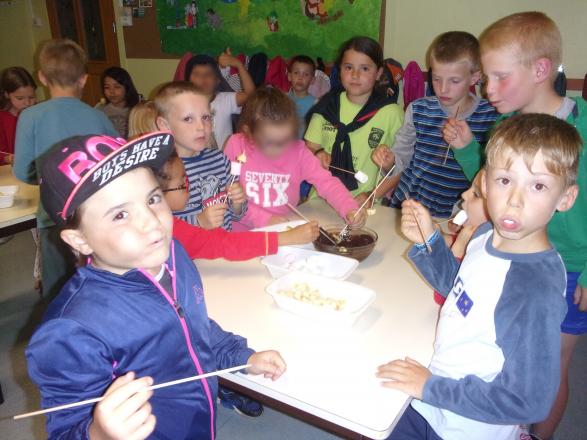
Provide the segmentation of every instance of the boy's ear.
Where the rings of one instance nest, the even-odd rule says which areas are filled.
[[[471,79],[470,85],[473,86],[479,83],[479,82],[481,78],[481,71],[477,71],[472,74]]]
[[[292,79],[292,76],[289,70],[287,72],[287,77],[289,82],[291,83]]]
[[[43,86],[48,87],[48,82],[45,76],[41,70],[39,70],[37,75],[39,80]]]
[[[78,81],[79,88],[82,89],[84,88],[87,82],[88,76],[88,74],[83,74]]]
[[[487,199],[487,173],[486,169],[482,169],[478,172],[482,173],[481,176],[481,181],[480,188],[483,199]]]
[[[164,130],[171,131],[170,127],[167,121],[164,117],[160,116],[159,115],[156,119],[156,124],[158,129],[160,130]]]
[[[557,205],[556,210],[562,212],[567,211],[572,208],[575,202],[578,195],[579,190],[578,185],[574,184],[576,185],[572,185],[566,189]]]
[[[534,62],[534,72],[537,82],[542,82],[551,78],[554,67],[551,60],[547,58],[540,58]]]
[[[66,242],[70,247],[81,254],[86,255],[90,255],[93,253],[93,249],[88,244],[84,235],[80,230],[76,229],[65,229],[60,232],[60,236],[62,240]]]

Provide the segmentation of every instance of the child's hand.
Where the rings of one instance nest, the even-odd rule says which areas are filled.
[[[395,156],[393,152],[386,146],[380,144],[373,152],[371,157],[373,162],[385,172],[387,173],[393,166],[395,163]]]
[[[225,213],[227,209],[227,205],[225,204],[217,204],[206,207],[201,213],[197,215],[198,225],[204,229],[208,230],[217,228],[223,225]]]
[[[432,374],[428,369],[413,359],[406,357],[405,360],[396,360],[383,365],[379,366],[375,377],[391,380],[382,382],[382,386],[401,391],[417,399],[422,399],[423,391],[425,383]]]
[[[347,223],[353,228],[360,228],[364,226],[366,222],[367,217],[365,208],[359,211],[357,210],[352,210],[347,214],[346,219]]]
[[[239,182],[234,182],[228,189],[228,197],[237,211],[243,206],[247,199],[246,193],[244,191],[242,187]]]
[[[5,164],[13,164],[14,155],[10,154],[6,154],[5,156],[4,154],[4,160]]]
[[[449,118],[446,122],[442,130],[444,141],[453,148],[458,149],[464,148],[466,146],[473,140],[473,135],[468,124],[465,120],[457,120],[453,118]]]
[[[227,48],[223,53],[219,55],[218,59],[218,63],[222,68],[229,67],[236,67],[243,63],[236,57],[232,55],[230,48]]]
[[[278,240],[280,246],[295,245],[299,245],[313,242],[319,237],[319,229],[318,222],[312,221],[313,222],[306,223],[286,231],[279,233]]]
[[[587,310],[587,287],[582,286],[578,283],[575,291],[574,294],[574,299],[573,303],[578,305],[579,310],[582,312],[586,312]]]
[[[360,207],[369,197],[371,193],[367,192],[363,192],[358,194],[354,197]]]
[[[269,226],[278,224],[285,223],[289,222],[289,219],[287,217],[281,216],[272,216],[269,221],[268,224]]]
[[[141,440],[147,438],[154,430],[156,423],[156,419],[152,412],[152,408],[148,401],[152,395],[152,391],[140,392],[140,390],[153,384],[152,378],[146,376],[136,380],[133,371],[115,380],[106,391],[104,399],[97,404],[94,410],[92,422],[89,427],[89,436],[91,440],[128,440]]]
[[[278,351],[270,350],[268,351],[259,352],[252,354],[246,363],[251,364],[247,371],[250,374],[256,375],[263,374],[265,378],[271,378],[273,381],[277,379],[285,372],[286,368],[285,362]]]
[[[316,156],[320,161],[322,167],[328,170],[331,164],[331,155],[325,151],[323,150],[316,154]]]
[[[402,204],[401,230],[405,237],[415,243],[422,243],[430,237],[434,233],[435,229],[430,213],[425,207],[418,202],[413,200],[405,200]],[[422,228],[421,232],[415,217],[416,215]]]

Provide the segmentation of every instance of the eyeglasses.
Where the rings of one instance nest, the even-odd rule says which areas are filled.
[[[185,184],[179,186],[174,188],[170,188],[162,190],[163,193],[166,193],[176,191],[180,191],[187,190],[187,185]]]

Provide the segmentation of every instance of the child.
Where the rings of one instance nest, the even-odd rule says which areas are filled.
[[[66,39],[50,41],[43,45],[39,54],[39,80],[49,91],[51,99],[24,110],[18,120],[15,143],[14,174],[18,179],[30,184],[38,184],[41,176],[38,171],[38,160],[50,147],[59,141],[70,136],[97,133],[119,136],[109,119],[101,112],[92,108],[80,100],[87,78],[87,56],[81,47],[75,42]],[[39,228],[42,260],[42,284],[44,293],[50,300],[56,296],[67,279],[73,274],[75,263],[68,248],[59,238],[59,229],[47,215],[41,202],[37,214],[37,224]]]
[[[561,35],[555,23],[541,12],[522,12],[500,19],[485,30],[480,37],[481,53],[484,72],[487,78],[487,97],[501,114],[498,123],[516,113],[546,113],[567,121],[578,129],[584,141],[579,164],[578,185],[580,189],[578,198],[573,208],[565,212],[557,212],[548,226],[549,238],[562,257],[567,271],[567,298],[568,312],[562,327],[562,373],[559,395],[548,419],[535,427],[535,435],[548,440],[553,434],[564,413],[568,396],[568,371],[571,358],[579,336],[587,332],[587,221],[587,143],[587,104],[581,97],[571,98],[557,96],[554,87],[554,82],[562,57]],[[453,146],[454,155],[468,178],[472,178],[481,165],[482,155],[481,144],[474,139],[466,122],[449,120],[444,129],[445,140]]]
[[[35,104],[36,102],[36,84],[32,77],[27,70],[21,67],[11,67],[3,70],[0,76],[0,165],[12,164],[13,160],[17,119],[21,111]]]
[[[196,55],[187,63],[185,71],[185,80],[191,82],[198,90],[209,98],[214,116],[213,131],[218,148],[223,149],[226,141],[233,132],[232,115],[240,113],[240,109],[250,94],[254,92],[255,86],[249,74],[240,60],[231,54],[229,49],[218,57],[218,63],[211,57],[207,55]],[[237,68],[243,90],[239,92],[233,92],[222,77],[219,66],[224,67],[232,67]]]
[[[105,101],[103,100],[95,106],[96,108],[105,113],[121,136],[126,139],[128,136],[128,122],[129,112],[139,101],[139,95],[129,74],[125,69],[114,66],[105,70],[101,76],[101,85]]]
[[[310,121],[305,136],[309,148],[320,160],[324,168],[335,167],[346,170],[346,172],[331,168],[332,174],[340,179],[343,183],[355,196],[360,196],[358,201],[363,201],[375,187],[379,168],[371,161],[371,152],[381,144],[388,146],[392,144],[396,131],[400,128],[403,118],[402,109],[396,104],[392,104],[390,99],[384,91],[378,89],[376,85],[383,72],[383,50],[376,41],[367,37],[354,37],[342,45],[337,62],[344,90],[336,89],[326,94],[308,114]],[[360,184],[352,175],[359,171],[368,175],[368,181]]]
[[[467,246],[477,228],[489,220],[481,187],[484,170],[480,170],[474,179],[469,189],[462,193],[461,198],[461,208],[466,214],[466,221],[461,226],[456,235],[444,235],[446,243],[451,249],[452,254],[461,262],[465,254]],[[444,305],[445,297],[435,291],[434,296],[435,302],[440,305]],[[452,220],[456,221],[456,217]]]
[[[194,265],[180,244],[172,240],[172,216],[153,173],[165,162],[173,149],[171,134],[158,132],[123,145],[120,140],[98,135],[67,138],[50,150],[42,161],[41,197],[53,221],[62,228],[61,237],[78,254],[90,260],[86,266],[79,269],[50,306],[40,327],[33,336],[26,352],[29,374],[40,389],[44,407],[105,395],[99,404],[53,413],[46,418],[49,438],[146,438],[152,433],[155,438],[214,438],[217,379],[211,378],[153,392],[139,392],[145,386],[249,363],[248,372],[276,379],[286,370],[284,361],[275,350],[256,353],[248,347],[244,338],[226,332],[207,316],[201,279]]]
[[[556,396],[560,378],[560,326],[565,314],[565,270],[560,257],[548,240],[547,225],[555,211],[569,211],[577,195],[576,181],[581,138],[572,126],[551,116],[533,114],[512,117],[497,128],[487,147],[486,175],[482,177],[488,212],[492,223],[483,224],[474,234],[461,265],[434,229],[430,213],[418,202],[409,199],[402,204],[402,232],[416,244],[408,253],[423,277],[448,298],[440,312],[433,357],[428,369],[411,359],[399,360],[380,366],[377,376],[388,380],[383,385],[409,394],[415,398],[403,415],[389,439],[443,439],[510,440],[528,438],[527,424],[542,420],[549,412]]]
[[[208,259],[223,258],[230,261],[241,261],[277,253],[278,246],[297,245],[310,243],[319,237],[318,224],[314,222],[305,224],[284,232],[228,232],[220,228],[209,231],[190,224],[174,216],[173,221],[173,237],[182,244],[191,259],[203,258]],[[168,160],[157,174],[157,178],[167,203],[172,211],[182,211],[189,199],[185,169],[181,160],[176,154],[172,154]]]
[[[129,114],[128,125],[128,138],[133,139],[138,136],[144,135],[158,130],[156,123],[157,117],[158,116],[157,109],[153,101],[142,101],[132,108]]]
[[[303,141],[297,139],[297,117],[294,103],[281,90],[265,87],[256,91],[249,99],[243,110],[240,121],[242,133],[234,135],[228,141],[225,152],[231,162],[244,155],[246,160],[241,167],[240,179],[245,187],[249,203],[247,214],[239,222],[239,227],[243,229],[256,228],[287,221],[287,215],[292,213],[287,204],[298,205],[300,185],[303,179],[314,185],[318,193],[326,199],[346,221],[357,226],[364,222],[364,210],[355,217],[358,204],[346,188],[326,170],[322,168],[318,159],[307,150]]]
[[[290,60],[287,77],[291,84],[290,90],[288,94],[289,98],[295,103],[299,122],[299,128],[298,133],[300,138],[303,138],[306,128],[305,122],[307,113],[316,102],[316,98],[309,93],[309,87],[313,84],[316,67],[314,61],[310,57],[303,55],[297,55]]]
[[[385,146],[377,149],[373,156],[374,162],[385,170],[389,170],[395,161],[396,167],[392,176],[381,188],[382,195],[395,188],[391,202],[391,206],[400,207],[403,201],[409,198],[419,201],[437,218],[448,218],[461,195],[470,185],[459,164],[455,160],[442,136],[442,128],[447,117],[455,116],[470,123],[477,139],[483,141],[490,127],[497,117],[497,113],[487,101],[478,97],[470,92],[470,88],[476,85],[480,78],[481,71],[478,39],[469,33],[456,31],[441,34],[434,41],[428,50],[428,64],[431,71],[432,83],[436,96],[422,98],[409,104],[407,108],[403,127],[398,131],[391,154]]]
[[[222,227],[227,230],[231,230],[233,221],[240,219],[246,213],[246,197],[239,183],[234,181],[229,188],[230,172],[230,162],[222,152],[209,146],[212,132],[212,118],[208,97],[199,92],[190,82],[171,82],[163,85],[156,95],[155,102],[158,112],[157,124],[160,129],[170,130],[174,136],[176,151],[184,163],[188,177],[190,196],[189,202],[184,210],[174,212],[175,215],[193,225],[198,225],[205,229],[212,229]]]

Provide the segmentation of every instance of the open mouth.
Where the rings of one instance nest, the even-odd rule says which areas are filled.
[[[521,226],[519,222],[515,219],[508,217],[504,217],[499,220],[499,223],[501,227],[501,228],[507,231],[515,232],[515,231],[519,230]]]

